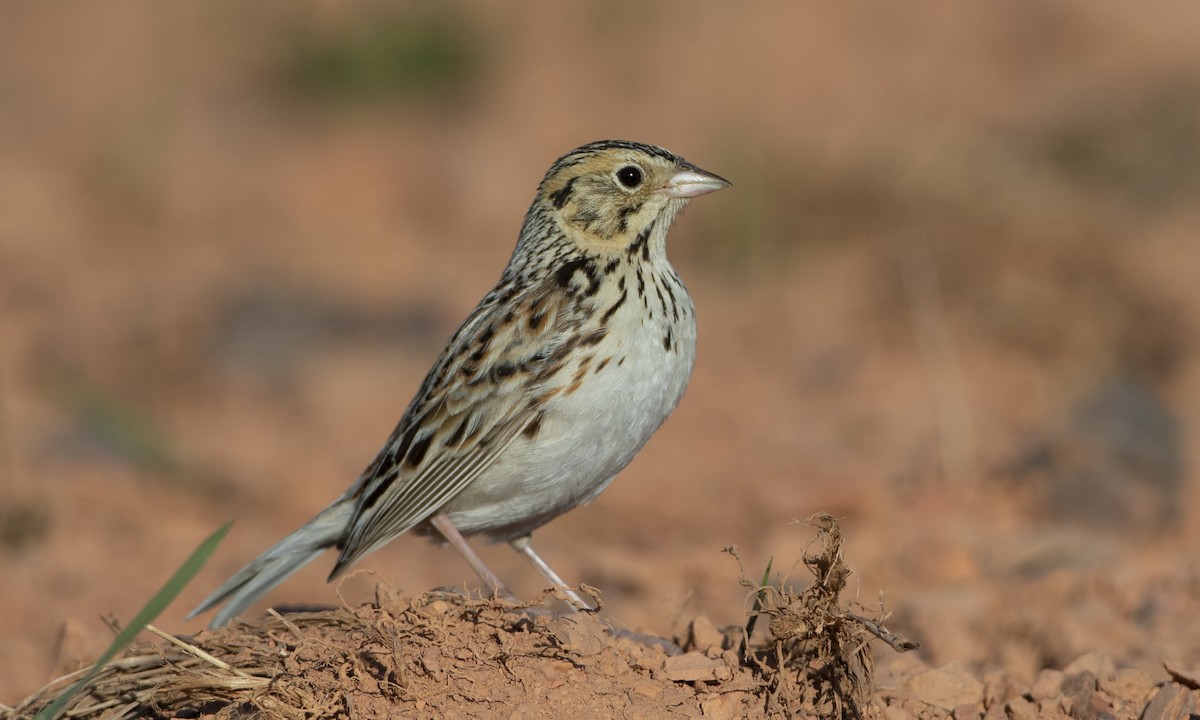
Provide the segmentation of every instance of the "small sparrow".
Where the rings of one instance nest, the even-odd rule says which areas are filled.
[[[532,531],[569,510],[594,499],[632,459],[681,400],[694,364],[696,329],[692,300],[666,255],[666,238],[674,217],[693,198],[731,185],[660,147],[612,139],[584,145],[559,158],[548,170],[526,215],[516,248],[496,287],[485,296],[448,343],[380,453],[348,491],[303,526],[237,572],[189,614],[189,618],[224,603],[209,626],[220,627],[329,547],[339,552],[330,581],[360,558],[406,531],[439,535],[463,554],[491,593],[511,595],[463,539],[475,533],[506,541],[575,602],[587,606],[529,545]]]

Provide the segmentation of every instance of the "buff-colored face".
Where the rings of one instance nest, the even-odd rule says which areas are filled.
[[[553,167],[541,187],[542,197],[551,204],[560,224],[582,244],[598,250],[613,250],[626,247],[661,218],[666,221],[692,197],[728,186],[727,182],[662,151],[660,155],[635,148],[612,147],[586,153],[586,146],[576,153],[578,157],[567,156]]]

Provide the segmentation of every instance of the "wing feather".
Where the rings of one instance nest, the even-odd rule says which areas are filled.
[[[507,449],[540,410],[538,399],[547,395],[565,361],[564,346],[576,342],[583,315],[575,296],[552,281],[523,294],[506,294],[502,285],[464,323],[428,376],[387,443],[359,480],[352,492],[357,504],[331,578],[337,575],[359,558],[432,516],[485,470]]]

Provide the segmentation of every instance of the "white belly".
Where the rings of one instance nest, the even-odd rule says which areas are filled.
[[[587,376],[574,393],[557,395],[547,403],[540,430],[532,440],[520,435],[500,458],[445,507],[454,523],[465,534],[486,532],[503,541],[518,538],[573,507],[593,500],[634,457],[682,398],[694,364],[696,331],[690,304],[685,295],[686,310],[673,333],[672,348],[665,349],[661,314],[657,321],[647,320],[639,308],[624,308],[613,317],[609,335],[599,346]],[[602,370],[594,369],[606,357],[612,357]],[[578,362],[568,365],[568,375],[575,371]]]

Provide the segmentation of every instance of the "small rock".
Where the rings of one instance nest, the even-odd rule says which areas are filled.
[[[550,689],[555,689],[564,685],[570,680],[574,670],[574,665],[564,660],[551,660],[541,664],[539,668]]]
[[[1004,702],[1015,695],[1021,694],[1016,691],[1008,674],[999,670],[992,670],[984,673],[982,680],[984,684],[984,704],[988,709],[997,708],[1002,708]]]
[[[580,657],[588,657],[600,653],[604,648],[604,641],[600,635],[602,631],[592,617],[584,615],[556,617],[547,623],[547,627],[563,647]]]
[[[663,693],[663,686],[660,682],[656,682],[649,679],[644,679],[635,683],[630,688],[634,695],[655,701],[661,700]]]
[[[1057,697],[1061,694],[1064,677],[1064,672],[1052,669],[1044,669],[1039,673],[1030,690],[1030,695],[1037,700],[1045,700]]]
[[[1062,683],[1062,696],[1059,701],[1060,707],[1073,717],[1082,720],[1097,720],[1108,710],[1107,705],[1097,694],[1098,682],[1095,675],[1088,670],[1071,674],[1067,674]]]
[[[1022,697],[1016,697],[1006,703],[1008,714],[1013,720],[1032,720],[1038,717],[1038,706],[1034,703]]]
[[[442,661],[442,654],[439,648],[433,647],[426,647],[421,654],[421,663],[427,673],[436,680],[441,681],[444,676],[444,667]]]
[[[1164,668],[1172,677],[1177,682],[1193,690],[1200,689],[1200,670],[1184,668],[1168,661],[1163,661]]]
[[[933,705],[948,711],[965,704],[981,704],[983,697],[983,684],[968,672],[960,660],[952,662],[921,672],[910,679],[909,686],[915,697],[928,705]]]
[[[692,649],[711,655],[718,654],[723,650],[724,636],[706,616],[696,616],[689,625],[689,638]]]
[[[1154,682],[1148,674],[1142,671],[1134,669],[1120,669],[1100,679],[1100,689],[1115,698],[1134,703],[1144,703],[1154,688]]]
[[[700,702],[703,717],[718,720],[735,720],[746,716],[746,709],[745,702],[750,694],[743,692],[731,692],[712,696]]]
[[[1004,702],[996,702],[989,705],[983,719],[984,720],[1008,720]]]
[[[710,658],[699,652],[690,652],[683,655],[670,657],[665,660],[663,667],[663,672],[668,679],[675,682],[712,681],[719,679],[718,670],[728,671],[723,660]]]
[[[954,708],[952,712],[953,720],[980,720],[983,714],[981,704],[968,703],[960,705]]]
[[[1098,687],[1098,682],[1096,676],[1090,671],[1084,671],[1073,673],[1065,673],[1061,683],[1061,693],[1072,695],[1083,693],[1090,693],[1095,691]]]
[[[1063,671],[1066,675],[1070,675],[1086,671],[1090,672],[1097,678],[1103,678],[1115,671],[1115,665],[1112,658],[1101,653],[1091,652],[1080,656],[1067,665]]]
[[[1168,683],[1161,688],[1150,701],[1141,717],[1144,720],[1187,720],[1200,711],[1200,691],[1190,691],[1183,685],[1176,683]]]

